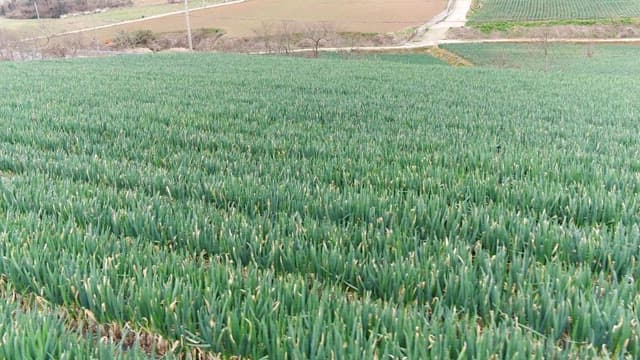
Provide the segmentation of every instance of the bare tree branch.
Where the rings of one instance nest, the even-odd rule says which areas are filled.
[[[317,58],[319,55],[319,49],[323,43],[326,43],[335,33],[335,25],[329,22],[320,22],[318,23],[311,23],[305,26],[304,37],[312,42],[313,48],[313,56]]]

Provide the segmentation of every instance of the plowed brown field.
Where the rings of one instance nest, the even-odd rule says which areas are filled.
[[[369,32],[381,33],[398,31],[423,24],[446,8],[448,0],[251,0],[244,3],[216,8],[191,11],[191,23],[193,28],[216,28],[225,30],[230,36],[245,36],[254,35],[256,30],[262,28],[264,24],[278,24],[284,21],[294,21],[304,23],[326,21],[332,23],[338,31]],[[140,29],[147,29],[156,32],[170,32],[181,31],[185,29],[184,13],[165,17],[123,25],[98,31],[99,36],[107,36],[122,30],[128,31]]]

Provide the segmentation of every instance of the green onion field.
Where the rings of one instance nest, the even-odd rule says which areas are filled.
[[[636,18],[640,18],[640,0],[474,0],[476,10],[472,14],[471,19],[476,22],[497,21],[571,20]]]
[[[628,67],[619,73],[574,71],[552,72],[484,67],[457,69],[431,61],[385,61],[181,54],[0,64],[0,341],[0,358],[140,358],[154,356],[153,349],[123,347],[77,325],[77,316],[89,314],[99,324],[113,324],[158,335],[177,346],[166,358],[188,358],[194,348],[202,356],[284,359],[438,359],[640,357],[640,72]]]

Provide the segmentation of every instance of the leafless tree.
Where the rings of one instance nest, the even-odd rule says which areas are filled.
[[[8,30],[0,29],[0,60],[9,60],[13,61],[31,59],[35,59],[39,56],[39,52],[36,48],[35,42],[24,42],[19,40],[20,38],[17,34]]]
[[[304,37],[312,42],[313,50],[313,56],[317,58],[319,55],[319,49],[323,43],[326,43],[335,33],[335,27],[332,23],[328,22],[319,22],[317,23],[311,23],[305,26],[304,33]]]
[[[0,29],[0,60],[14,60],[14,50],[13,46],[14,40],[12,34],[5,30]]]
[[[259,28],[253,30],[256,37],[258,39],[263,43],[265,52],[270,54],[273,50],[273,44],[275,37],[275,33],[274,28],[272,23],[262,22]]]
[[[288,55],[292,52],[297,36],[298,30],[298,26],[295,22],[291,21],[282,21],[280,25],[278,33],[276,39],[278,43],[279,51],[284,53]]]
[[[72,13],[91,11],[95,11],[101,8],[109,8],[129,6],[133,4],[132,0],[76,0],[72,1],[52,0],[9,0],[7,1],[0,1],[0,14],[8,18],[23,19],[57,18]]]

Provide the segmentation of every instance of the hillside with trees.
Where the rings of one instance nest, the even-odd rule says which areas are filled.
[[[0,16],[4,16],[8,18],[18,19],[47,18],[58,18],[66,14],[80,12],[91,11],[99,9],[128,6],[132,4],[132,0],[35,0],[9,0],[0,4]]]

